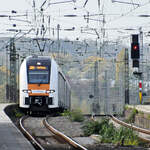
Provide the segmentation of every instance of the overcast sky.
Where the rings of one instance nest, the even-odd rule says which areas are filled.
[[[76,2],[72,2],[57,4],[53,4],[59,2],[70,1],[68,0],[47,0],[43,7],[44,21],[44,25],[47,29],[47,33],[45,36],[52,38],[57,38],[57,30],[56,30],[58,23],[60,26],[60,38],[66,38],[74,40],[78,37],[80,39],[85,39],[89,38],[95,40],[99,36],[104,39],[109,40],[124,39],[124,37],[128,36],[133,33],[138,33],[139,26],[140,28],[141,26],[144,32],[149,32],[150,22],[148,17],[142,18],[137,15],[150,14],[150,4],[149,0],[117,0],[118,2],[114,2],[113,4],[111,0],[100,0],[100,7],[98,7],[98,0],[88,0],[86,4],[86,0],[76,0]],[[3,36],[3,33],[8,34],[7,30],[10,29],[21,29],[21,30],[25,29],[30,30],[31,28],[35,28],[40,30],[42,23],[42,15],[40,12],[40,7],[45,0],[35,0],[36,23],[34,17],[33,0],[3,0],[0,6],[0,15],[20,15],[28,14],[28,17],[11,17],[11,19],[7,17],[5,18],[0,17],[0,36]],[[97,14],[105,14],[100,16],[90,16],[89,23],[84,17],[85,14],[86,16],[88,11],[90,15]],[[77,15],[77,17],[64,17],[64,15],[68,15],[72,14]],[[63,30],[74,27],[76,29],[73,31],[65,31]],[[131,2],[136,5],[130,4],[124,4],[119,2],[127,2],[127,3]],[[19,13],[15,14],[11,13],[12,10],[15,10]],[[36,32],[32,32],[32,36],[35,36]],[[95,20],[103,20],[104,18],[105,22],[99,21],[101,22]],[[125,29],[137,29],[135,30],[127,30]],[[20,21],[12,20],[13,19],[21,20]],[[24,22],[28,20],[32,23],[26,22]],[[16,24],[16,27],[13,27],[13,24]],[[48,22],[50,16],[50,24]],[[91,28],[96,30],[88,30]],[[49,26],[51,27],[49,31]],[[37,35],[40,36],[40,33]],[[104,28],[105,30],[101,30]]]

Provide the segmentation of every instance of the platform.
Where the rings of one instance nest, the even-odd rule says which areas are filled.
[[[4,109],[7,105],[11,105],[9,104],[0,104],[0,150],[35,150],[35,149],[32,145],[23,135],[18,129],[12,122],[9,117],[5,114]]]
[[[127,105],[127,107],[134,108],[135,108],[139,111],[141,111],[145,113],[150,114],[150,105]]]

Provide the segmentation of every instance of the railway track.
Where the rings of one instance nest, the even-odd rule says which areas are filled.
[[[121,120],[120,120],[114,116],[111,116],[111,119],[116,123],[122,126],[124,126],[128,128],[130,128],[136,131],[137,133],[138,131],[138,135],[141,140],[142,138],[142,140],[150,143],[150,130],[144,129],[136,126],[132,124],[129,124]]]
[[[72,150],[76,149],[83,150],[87,150],[87,149],[76,142],[53,127],[48,124],[47,118],[43,117],[34,117],[24,116],[24,117],[20,119],[20,127],[21,129],[25,135],[31,142],[35,147],[36,149],[41,150],[62,149],[60,150],[67,149]]]

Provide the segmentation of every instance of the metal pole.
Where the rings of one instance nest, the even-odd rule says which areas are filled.
[[[8,47],[6,47],[6,99],[8,102],[9,98],[9,86],[8,73]]]
[[[10,100],[14,102],[16,102],[16,101],[17,95],[16,97],[17,93],[17,89],[16,74],[16,67],[17,69],[16,65],[17,67],[16,62],[16,50],[14,42],[14,41],[13,37],[11,40],[10,38],[10,87],[9,85],[10,89]]]
[[[130,103],[129,100],[129,59],[128,54],[128,50],[126,47],[125,52],[125,81],[124,79],[125,83],[125,104],[129,104]]]
[[[93,114],[100,113],[99,98],[99,88],[98,84],[99,86],[98,81],[98,61],[95,61],[94,72],[94,94],[93,109]]]
[[[142,28],[141,26],[139,30],[140,32],[140,59],[139,68],[139,72],[141,72],[141,75],[139,77],[139,84],[142,84],[143,87],[143,78],[144,80],[143,67],[144,67],[143,64],[143,33]],[[142,102],[142,98],[143,100],[142,95],[142,88],[140,89],[139,87],[139,98],[141,104]]]
[[[104,109],[104,113],[107,114],[108,114],[108,92],[107,94],[108,90],[108,84],[107,79],[108,81],[108,76],[107,72],[109,71],[105,70],[105,88],[104,86],[105,90],[105,96]]]
[[[60,25],[58,23],[57,28],[57,40],[58,46],[57,44],[58,57],[58,65],[59,63],[59,59],[60,47],[60,42],[59,35]]]
[[[17,98],[19,104],[19,74],[20,62],[20,57],[18,53],[17,57],[18,61],[18,77],[17,90]]]

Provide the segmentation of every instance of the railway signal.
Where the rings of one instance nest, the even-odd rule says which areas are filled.
[[[132,36],[131,49],[131,58],[134,59],[139,59],[140,57],[140,49],[139,42],[138,37],[139,39],[138,34],[133,34]]]
[[[132,64],[133,67],[139,67],[139,60],[137,59],[133,59]]]
[[[139,43],[131,43],[131,58],[134,59],[139,59],[140,57]]]

